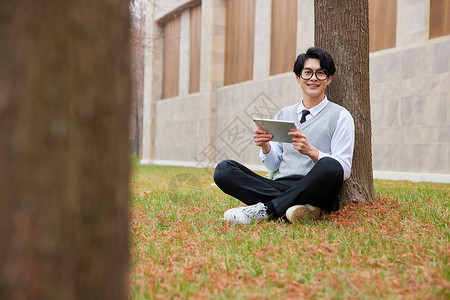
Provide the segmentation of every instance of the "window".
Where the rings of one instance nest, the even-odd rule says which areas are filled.
[[[200,68],[201,46],[201,5],[195,7],[190,10],[190,50],[189,83],[189,93],[194,93],[199,91],[200,81]]]
[[[397,3],[397,0],[369,0],[369,48],[370,52],[391,48],[395,47],[396,41]]]
[[[272,0],[272,13],[271,36],[270,75],[272,75],[292,71],[296,57],[297,25],[297,5],[298,1],[286,0]]]
[[[175,16],[174,18],[166,23],[164,27],[164,41],[163,64],[163,98],[167,98],[174,97],[178,96],[179,90],[179,74],[180,30],[180,20],[179,16]]]
[[[255,0],[226,0],[226,20],[225,55],[225,65],[224,84],[227,85],[249,80],[253,78],[253,62],[254,42],[255,8]]]
[[[431,0],[430,7],[430,38],[434,38],[442,36],[449,35],[450,33],[450,0]]]

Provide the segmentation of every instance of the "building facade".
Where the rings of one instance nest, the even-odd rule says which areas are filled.
[[[259,148],[254,145],[252,137],[255,127],[253,117],[273,118],[278,110],[301,100],[301,90],[296,81],[292,69],[296,56],[314,45],[314,0],[197,0],[193,1],[173,0],[155,0],[148,7],[146,30],[147,34],[145,68],[142,164],[152,164],[209,167],[226,158],[238,160],[255,170],[265,170],[259,159]],[[374,177],[379,178],[450,182],[450,0],[369,0],[370,46],[370,77],[373,161]]]

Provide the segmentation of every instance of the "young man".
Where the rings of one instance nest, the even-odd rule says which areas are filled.
[[[293,222],[309,218],[318,218],[323,210],[330,212],[339,210],[339,194],[343,181],[350,176],[354,144],[354,124],[352,116],[345,108],[329,101],[325,95],[326,88],[330,83],[335,72],[334,61],[328,53],[319,48],[311,48],[296,58],[293,70],[303,92],[303,97],[300,102],[284,108],[276,114],[275,119],[294,121],[297,128],[289,133],[292,137],[292,143],[272,142],[272,135],[259,128],[255,130],[254,141],[261,148],[260,159],[270,172],[277,172],[273,180],[262,177],[235,161],[227,160],[218,163],[213,177],[217,185],[224,192],[238,199],[249,206],[229,209],[224,215],[225,220],[232,223],[245,224],[270,217],[278,218],[286,216],[289,221]]]

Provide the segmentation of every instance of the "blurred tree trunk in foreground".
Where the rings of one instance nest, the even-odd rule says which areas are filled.
[[[130,92],[129,47],[129,2],[122,0],[44,0],[40,1],[22,0],[2,0],[0,4],[0,235],[0,299],[126,299],[128,286],[128,193],[129,157],[128,153]]]
[[[315,0],[315,45],[324,49],[329,52],[335,61],[337,71],[326,92],[329,99],[347,108],[355,120],[355,146],[351,177],[345,182],[341,195],[343,203],[365,201],[375,198],[372,163],[371,132],[370,105],[369,60],[369,38],[368,1],[352,0],[347,1],[331,0]]]

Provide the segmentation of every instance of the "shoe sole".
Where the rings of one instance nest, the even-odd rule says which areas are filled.
[[[286,215],[289,221],[293,223],[296,222],[309,219],[319,219],[321,213],[321,209],[318,208],[314,210],[309,209],[307,206],[303,205],[298,205],[298,207],[293,208],[292,212]]]

